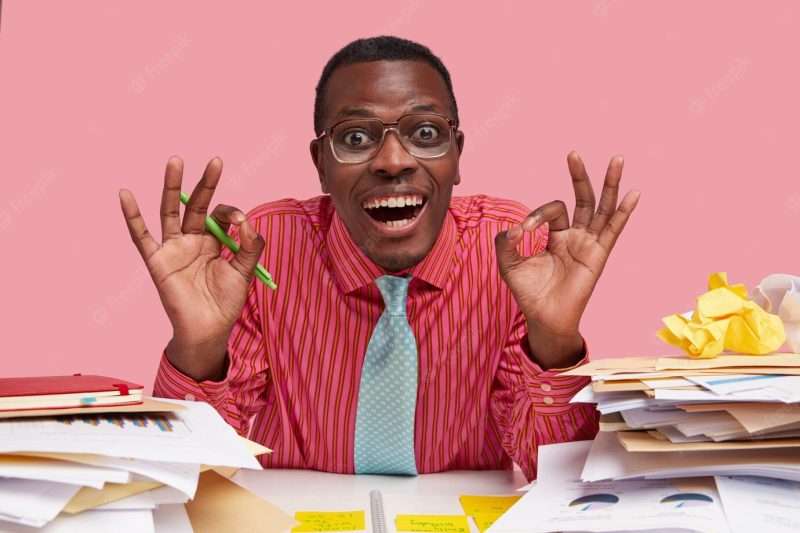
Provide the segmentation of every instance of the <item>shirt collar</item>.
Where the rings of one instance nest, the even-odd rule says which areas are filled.
[[[389,273],[366,256],[363,252],[352,240],[343,222],[334,210],[330,228],[326,240],[334,273],[344,293],[346,294],[371,283],[380,276]],[[452,213],[448,210],[441,230],[432,248],[422,261],[410,268],[390,274],[396,275],[407,274],[420,279],[439,289],[443,289],[452,270],[456,241],[456,227]]]

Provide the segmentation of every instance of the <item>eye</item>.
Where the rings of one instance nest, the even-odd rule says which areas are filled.
[[[435,124],[418,124],[411,132],[409,136],[411,140],[423,143],[428,143],[435,142],[440,136],[440,130]]]
[[[349,129],[341,133],[340,140],[341,144],[350,148],[357,148],[366,146],[375,142],[370,135],[368,131],[361,129]]]

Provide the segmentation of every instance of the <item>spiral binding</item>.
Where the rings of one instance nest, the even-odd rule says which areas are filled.
[[[382,493],[378,490],[372,490],[370,493],[370,505],[373,533],[386,533],[386,527]]]

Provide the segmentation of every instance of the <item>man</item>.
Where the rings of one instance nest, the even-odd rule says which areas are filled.
[[[536,476],[536,448],[541,444],[593,437],[598,427],[593,405],[567,403],[586,379],[559,376],[559,371],[586,361],[586,349],[577,325],[616,240],[639,199],[638,191],[629,192],[617,207],[622,157],[611,159],[597,211],[590,181],[576,153],[567,156],[577,201],[571,225],[563,201],[548,202],[530,213],[520,203],[483,196],[452,198],[452,187],[460,182],[459,159],[465,141],[448,72],[440,60],[422,45],[391,36],[353,41],[330,59],[318,83],[314,117],[316,136],[309,146],[325,197],[266,203],[246,215],[231,206],[218,205],[211,215],[242,243],[238,254],[220,253],[220,244],[204,230],[204,218],[221,174],[222,161],[212,158],[191,196],[182,223],[178,212],[183,162],[175,156],[167,164],[161,208],[162,240],[160,246],[147,231],[132,193],[120,191],[121,206],[133,238],[150,272],[173,327],[173,335],[163,355],[155,386],[156,395],[209,402],[241,433],[275,450],[261,459],[265,467],[304,468],[336,472],[417,474],[452,469],[499,469],[518,463],[530,480]],[[278,290],[268,289],[251,274],[259,261],[274,275]]]

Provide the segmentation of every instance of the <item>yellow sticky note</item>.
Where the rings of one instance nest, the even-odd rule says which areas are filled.
[[[466,515],[473,516],[477,514],[494,514],[499,515],[505,512],[522,497],[520,496],[489,496],[461,495],[459,499]]]
[[[477,513],[472,515],[473,518],[480,532],[482,533],[492,525],[503,513]]]
[[[302,524],[291,529],[291,533],[316,532],[353,531],[366,529],[365,520],[365,514],[363,510],[361,511],[339,512],[309,512],[299,511],[295,513],[294,518]]]
[[[425,532],[448,533],[469,533],[469,526],[467,522],[466,516],[458,515],[397,515],[396,520],[396,530],[403,532]]]

